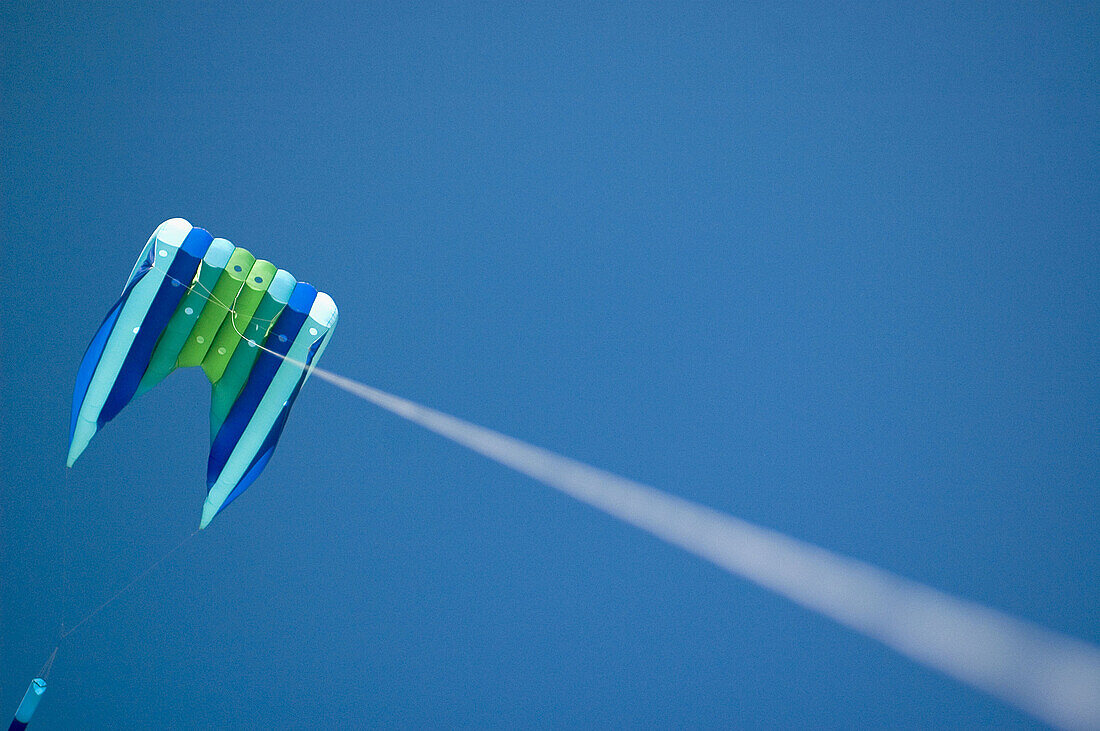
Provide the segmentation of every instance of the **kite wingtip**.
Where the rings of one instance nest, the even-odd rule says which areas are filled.
[[[208,501],[203,504],[203,514],[200,523],[199,530],[202,530],[206,528],[216,514],[217,510]]]
[[[90,422],[83,419],[78,419],[75,424],[71,438],[66,463],[68,467],[72,467],[79,457],[87,447],[97,430],[97,426],[94,422]]]

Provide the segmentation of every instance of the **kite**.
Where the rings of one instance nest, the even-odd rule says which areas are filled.
[[[145,393],[178,367],[201,366],[212,385],[207,490],[200,527],[204,528],[255,480],[271,457],[296,397],[327,345],[339,313],[331,297],[272,264],[177,217],[161,224],[153,233],[137,261],[121,295],[94,336],[79,367],[73,399],[67,464],[71,467],[96,433],[136,396]]]

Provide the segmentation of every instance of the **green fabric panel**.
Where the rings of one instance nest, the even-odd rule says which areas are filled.
[[[188,292],[181,301],[161,336],[150,360],[150,364],[139,385],[137,395],[143,394],[169,375],[175,368],[182,348],[208,302],[208,293],[213,290],[224,268],[215,266],[204,260],[200,265],[198,273]]]
[[[211,404],[211,439],[216,435],[245,384],[260,352],[259,348],[242,343],[232,355],[220,379],[213,384]],[[264,293],[251,321],[246,330],[242,330],[248,338],[260,344],[264,343],[271,328],[285,306],[289,289],[281,297],[284,301],[274,298],[270,291]]]
[[[224,320],[210,345],[202,364],[203,369],[211,383],[217,382],[221,377],[230,359],[241,341],[241,336],[250,323],[253,315],[269,285],[277,269],[273,264],[264,260],[256,260],[245,279],[244,284],[236,298],[234,313]]]
[[[179,355],[177,366],[182,367],[201,365],[210,347],[212,341],[243,286],[248,273],[256,259],[245,249],[237,247],[234,251],[214,287],[212,296],[200,315]]]

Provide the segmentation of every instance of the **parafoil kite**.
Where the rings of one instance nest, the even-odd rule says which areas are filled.
[[[204,528],[253,482],[269,461],[296,397],[326,347],[339,314],[332,298],[228,241],[176,217],[158,226],[137,260],[118,302],[112,307],[86,351],[78,371],[72,406],[68,466],[72,466],[98,430],[132,399],[156,385],[177,367],[201,366],[212,385],[211,446],[208,460],[207,491],[200,528]]]

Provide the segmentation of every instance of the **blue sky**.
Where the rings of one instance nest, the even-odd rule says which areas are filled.
[[[322,364],[331,370],[1095,643],[1099,642],[1100,322],[1100,114],[1096,8],[995,3],[903,9],[859,4],[520,4],[132,5],[100,9],[38,3],[3,7],[0,160],[4,266],[0,274],[0,464],[4,465],[0,534],[0,705],[11,709],[53,645],[59,621],[83,615],[197,527],[204,491],[209,389],[200,372],[181,372],[122,411],[66,475],[64,459],[72,384],[80,356],[154,226],[179,215],[276,263],[334,296],[342,318]],[[907,727],[992,725],[1028,728],[1028,718],[771,595],[318,382],[308,384],[263,477],[221,517],[63,646],[38,718],[41,728],[298,727],[314,716],[326,727]]]

